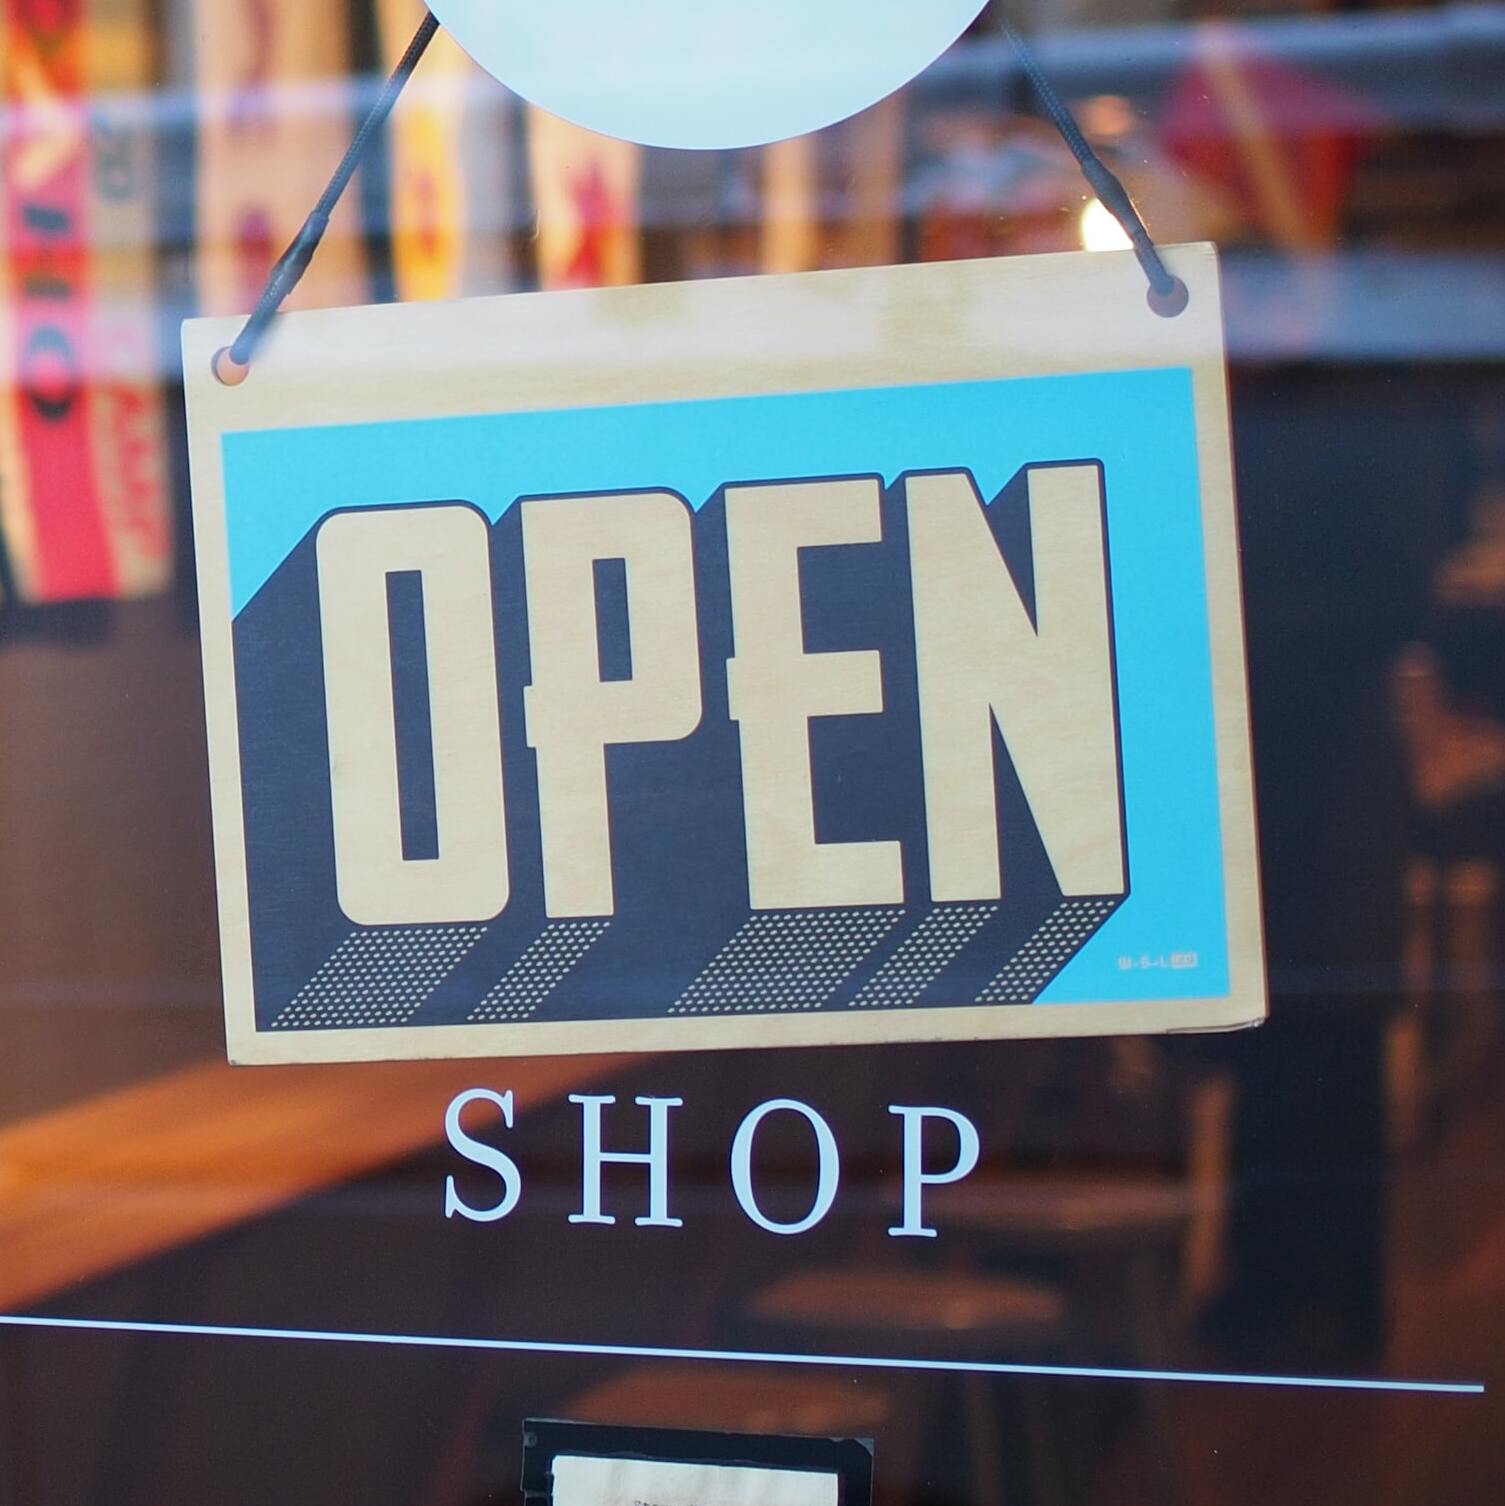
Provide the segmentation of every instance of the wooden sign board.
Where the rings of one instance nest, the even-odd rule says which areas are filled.
[[[1225,1029],[1257,1022],[1265,1010],[1237,553],[1215,253],[1197,245],[1168,253],[1191,296],[1179,318],[1157,317],[1130,254],[1059,255],[286,315],[242,386],[219,386],[209,368],[234,321],[190,322],[184,335],[228,1030],[233,1060],[267,1062]]]

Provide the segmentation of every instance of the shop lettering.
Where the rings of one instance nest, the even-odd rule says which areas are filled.
[[[763,1231],[780,1236],[800,1235],[820,1225],[836,1204],[840,1192],[841,1158],[836,1136],[819,1110],[797,1099],[771,1099],[746,1113],[734,1134],[729,1153],[729,1183],[736,1202],[747,1219]],[[632,1221],[640,1227],[681,1228],[684,1221],[673,1213],[670,1143],[671,1114],[685,1103],[674,1096],[638,1096],[633,1102],[646,1112],[646,1149],[606,1149],[605,1111],[618,1103],[614,1095],[570,1094],[581,1111],[581,1186],[579,1210],[567,1216],[570,1224],[614,1225],[618,1214],[608,1211],[604,1175],[607,1166],[640,1169],[646,1173],[646,1192]],[[953,1109],[936,1106],[889,1105],[888,1112],[898,1118],[901,1155],[901,1218],[888,1232],[893,1237],[936,1238],[937,1230],[924,1221],[924,1195],[927,1188],[959,1182],[976,1169],[981,1151],[977,1129],[966,1116]],[[476,1137],[461,1123],[466,1110],[478,1104],[491,1107],[507,1130],[514,1127],[514,1095],[478,1087],[461,1092],[449,1103],[444,1120],[447,1142],[465,1161],[482,1170],[471,1177],[484,1182],[489,1201],[480,1200],[481,1188],[461,1190],[454,1175],[445,1178],[444,1216],[479,1223],[496,1223],[510,1216],[522,1202],[525,1182],[517,1160],[489,1140]],[[755,1169],[757,1144],[762,1127],[777,1116],[790,1117],[809,1133],[815,1157],[807,1210],[796,1218],[778,1219],[771,1216],[759,1194]],[[949,1133],[951,1155],[937,1158],[944,1164],[926,1164],[941,1136]],[[624,1210],[630,1203],[614,1181],[611,1206]],[[939,1135],[926,1133],[931,1124],[944,1127]]]
[[[319,526],[316,546],[338,897],[347,918],[366,926],[491,920],[510,899],[503,737],[524,737],[535,758],[544,909],[549,919],[615,914],[608,749],[677,741],[697,731],[705,714],[704,675],[718,674],[739,743],[747,895],[751,910],[897,905],[907,899],[899,842],[819,840],[810,730],[819,719],[884,712],[884,667],[877,649],[808,652],[804,564],[814,552],[853,545],[886,552],[889,571],[870,593],[885,611],[909,613],[930,896],[934,902],[999,900],[1002,889],[994,739],[1001,736],[1063,896],[1122,894],[1126,881],[1101,466],[1089,462],[1032,466],[1027,472],[1028,591],[1022,591],[968,471],[913,473],[899,483],[903,539],[885,537],[882,484],[876,476],[736,485],[724,488],[724,576],[706,581],[687,502],[668,490],[523,500],[517,532],[529,638],[522,727],[501,727],[498,690],[498,649],[488,522],[470,505],[446,504],[336,512]],[[391,652],[388,590],[394,575],[421,577],[437,854],[404,855]],[[631,669],[625,677],[602,673],[597,566],[612,561],[623,574]],[[734,652],[723,662],[702,664],[699,627],[702,593],[713,587],[729,599]],[[893,590],[895,550],[908,550]]]

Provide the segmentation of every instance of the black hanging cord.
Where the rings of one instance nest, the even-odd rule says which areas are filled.
[[[332,212],[353,175],[373,135],[380,130],[439,27],[438,19],[428,11],[298,234],[277,261],[256,306],[232,344],[216,358],[215,369],[221,380],[233,382],[242,379],[271,320],[301,279],[328,228]],[[1070,111],[1042,70],[1022,35],[1005,16],[1000,22],[1035,92],[1077,162],[1090,187],[1127,234],[1150,285],[1150,303],[1156,312],[1168,315],[1179,313],[1186,303],[1186,286],[1168,270],[1125,187],[1090,146]]]
[[[231,368],[231,373],[220,372],[222,380],[236,372],[243,375],[271,319],[302,278],[329,225],[332,212],[353,175],[373,135],[380,130],[440,25],[435,16],[427,10],[411,41],[358,130],[316,204],[289,247],[275,263],[266,286],[250,316],[232,344],[222,353]]]
[[[1047,114],[1075,158],[1086,181],[1129,238],[1137,258],[1149,282],[1151,308],[1168,317],[1180,312],[1186,302],[1186,286],[1169,271],[1124,185],[1091,147],[1063,99],[1042,71],[1033,52],[1021,34],[1005,16],[1000,18],[1001,28],[1015,50],[1024,71]]]

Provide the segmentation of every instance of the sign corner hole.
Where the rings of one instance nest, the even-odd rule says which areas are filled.
[[[1163,318],[1173,318],[1181,314],[1189,304],[1189,291],[1184,281],[1178,277],[1173,277],[1171,287],[1162,293],[1152,287],[1147,290],[1146,300],[1151,310],[1157,315]]]
[[[241,385],[250,373],[250,365],[237,362],[232,356],[230,346],[225,346],[216,351],[211,359],[211,369],[216,379],[222,386],[233,387]]]

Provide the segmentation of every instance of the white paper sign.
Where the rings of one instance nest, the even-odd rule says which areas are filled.
[[[839,1477],[835,1474],[748,1466],[562,1455],[554,1461],[553,1506],[837,1506]]]

